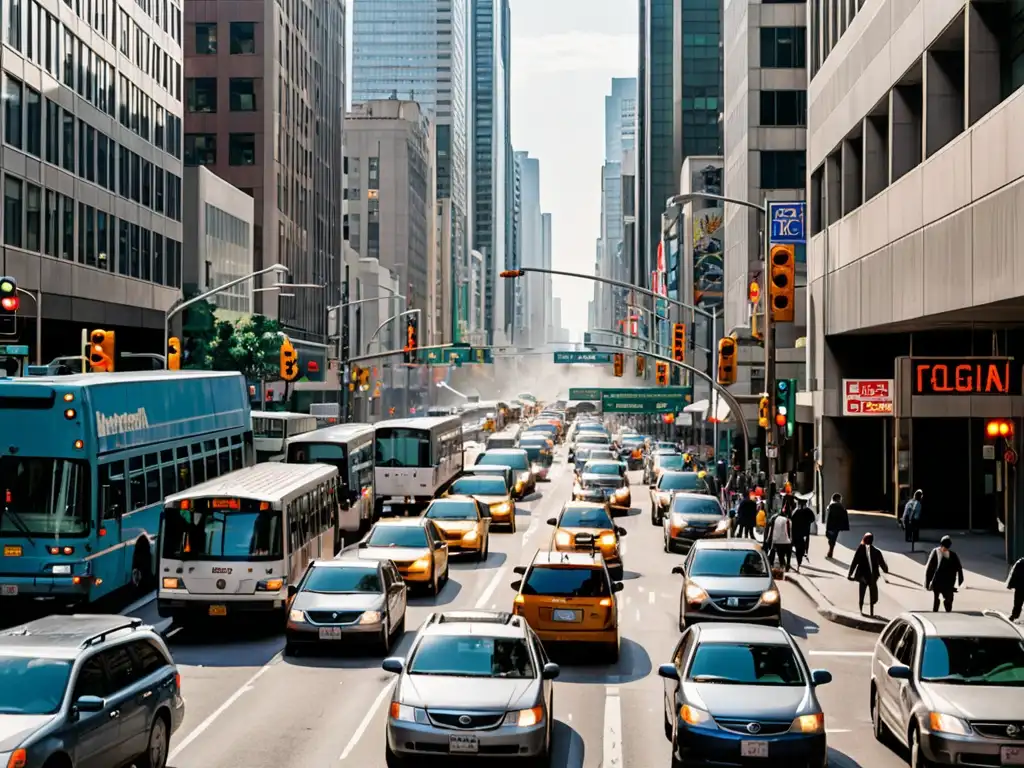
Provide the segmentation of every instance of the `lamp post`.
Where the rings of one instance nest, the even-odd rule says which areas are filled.
[[[370,353],[370,348],[382,329],[390,323],[399,319],[404,316],[421,315],[421,309],[417,308],[406,310],[386,319],[381,323],[371,336],[366,345],[365,351],[366,355]],[[409,393],[409,369],[407,366],[406,371],[406,382],[403,407],[406,412],[408,411]]]

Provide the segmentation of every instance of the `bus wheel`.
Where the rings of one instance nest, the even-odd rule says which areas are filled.
[[[132,559],[131,582],[133,589],[144,594],[152,590],[155,579],[153,569],[151,548],[147,542],[140,541],[136,544]]]

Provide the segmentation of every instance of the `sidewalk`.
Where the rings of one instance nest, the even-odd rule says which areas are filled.
[[[824,559],[827,546],[823,530],[811,538],[811,563],[806,561],[801,573],[789,573],[786,578],[814,601],[820,614],[830,621],[868,631],[879,631],[898,613],[909,610],[928,611],[932,610],[932,594],[924,588],[924,567],[930,552],[946,532],[937,530],[924,530],[912,553],[902,531],[891,516],[874,513],[850,512],[851,531],[842,533],[831,561]],[[960,556],[965,579],[954,600],[954,610],[1010,610],[1012,595],[1003,585],[1009,567],[1004,560],[1002,539],[996,536],[952,531],[953,548]],[[864,533],[874,533],[874,543],[884,554],[890,572],[879,581],[879,602],[875,605],[875,618],[861,615],[858,609],[858,585],[846,579],[852,556]]]

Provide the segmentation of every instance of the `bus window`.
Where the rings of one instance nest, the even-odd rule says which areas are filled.
[[[231,471],[230,456],[228,445],[228,441],[226,437],[219,438],[218,450],[219,476],[223,476]]]
[[[145,461],[146,470],[145,474],[146,494],[146,505],[161,503],[163,497],[161,493],[160,478],[160,472],[157,461],[158,457],[156,453],[146,454]]]
[[[129,502],[131,510],[136,510],[146,506],[146,496],[142,456],[134,456],[129,459]]]
[[[101,490],[104,486],[109,487],[107,508],[102,510],[102,519],[107,520],[115,518],[118,510],[123,513],[126,509],[126,492],[124,468],[124,462],[119,460],[99,465],[98,470],[99,485]]]
[[[192,447],[191,478],[193,485],[198,485],[206,480],[200,446],[195,443]]]
[[[375,458],[377,467],[431,467],[431,442],[429,432],[402,428],[377,429]]]
[[[244,436],[244,454],[245,466],[252,466],[255,462],[255,452],[252,432],[246,432]]]
[[[231,446],[231,458],[232,468],[237,470],[243,467],[242,457],[241,438],[239,435],[232,435],[230,440]]]
[[[177,492],[177,465],[172,461],[169,463],[164,463],[161,468],[163,491],[165,496],[172,495]]]
[[[216,452],[216,448],[214,443],[213,452],[206,454],[205,458],[206,476],[207,480],[214,479],[219,476],[218,458]]]

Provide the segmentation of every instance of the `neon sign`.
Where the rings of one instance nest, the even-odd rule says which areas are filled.
[[[1015,363],[1012,358],[951,358],[947,359],[917,359],[911,361],[912,375],[912,394],[931,396],[969,395],[1022,395],[1021,365]]]

